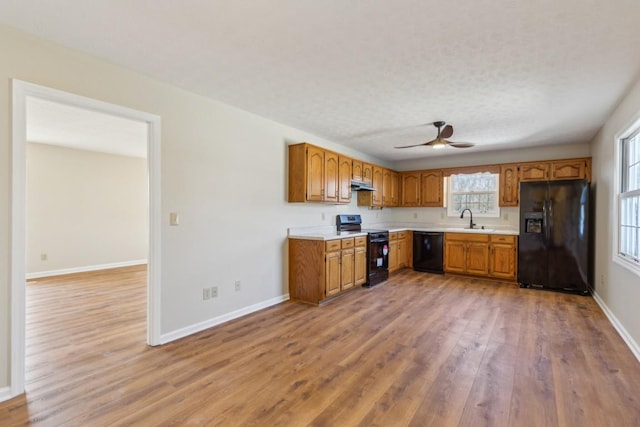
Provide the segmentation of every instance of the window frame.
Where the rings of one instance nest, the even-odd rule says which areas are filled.
[[[459,173],[450,175],[445,178],[444,186],[445,196],[445,206],[448,218],[453,218],[461,216],[459,212],[453,211],[452,200],[453,195],[458,194],[474,194],[495,193],[495,213],[488,214],[474,211],[472,216],[479,218],[500,218],[499,190],[500,186],[500,177],[499,173],[491,172],[486,172]],[[491,191],[475,192],[459,192],[455,193],[451,191],[451,178],[456,175],[476,175],[479,174],[491,174],[495,180],[496,186],[495,192]]]
[[[621,243],[622,211],[621,207],[623,198],[634,197],[640,194],[640,189],[625,192],[623,189],[626,175],[624,142],[629,139],[640,135],[640,111],[631,122],[632,123],[614,137],[614,156],[615,161],[613,201],[613,217],[611,234],[613,238],[612,257],[613,262],[624,267],[640,277],[640,260],[636,260],[632,257],[621,252]]]

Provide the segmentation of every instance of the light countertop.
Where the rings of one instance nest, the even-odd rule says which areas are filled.
[[[471,229],[459,227],[434,224],[435,225],[423,224],[412,226],[413,225],[375,224],[370,226],[362,226],[366,229],[387,230],[390,232],[396,232],[408,230],[413,231],[441,232],[483,234],[519,235],[518,229],[508,228],[492,228],[488,227],[484,229],[480,228]],[[289,230],[288,238],[295,239],[318,240],[330,240],[348,237],[366,236],[367,232],[337,232],[335,226],[331,227],[319,227],[311,228],[307,230],[298,228]]]

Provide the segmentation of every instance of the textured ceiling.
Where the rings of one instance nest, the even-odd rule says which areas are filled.
[[[476,0],[454,1],[416,0],[374,1],[315,0],[225,1],[59,0],[55,1],[9,0],[0,2],[0,21],[243,109],[391,161],[460,153],[462,149],[433,150],[425,146],[397,151],[393,146],[424,142],[435,137],[435,129],[424,124],[444,119],[456,129],[451,140],[478,144],[466,152],[589,141],[640,73],[640,0]]]
[[[26,108],[27,141],[72,148],[135,157],[146,158],[147,152],[147,123],[123,118],[31,97],[27,97]]]

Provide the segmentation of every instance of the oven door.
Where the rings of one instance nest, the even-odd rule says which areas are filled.
[[[370,239],[369,245],[368,280],[367,286],[372,286],[386,280],[388,277],[388,266],[389,244],[388,238],[384,239]]]

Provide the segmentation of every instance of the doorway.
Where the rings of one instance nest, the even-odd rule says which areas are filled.
[[[25,224],[26,212],[26,146],[27,100],[31,98],[48,101],[146,123],[147,129],[147,150],[148,196],[149,203],[148,218],[149,235],[147,274],[147,345],[157,345],[161,344],[160,331],[160,271],[159,267],[160,247],[160,118],[155,115],[49,88],[13,79],[12,84],[13,94],[12,139],[11,262],[11,343],[10,366],[11,395],[15,396],[25,391],[25,315],[26,261],[25,257],[26,241],[26,228]]]

